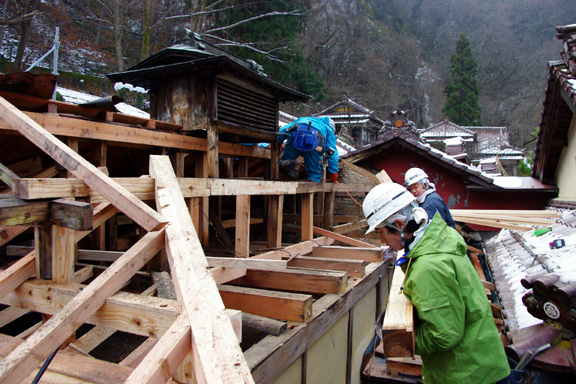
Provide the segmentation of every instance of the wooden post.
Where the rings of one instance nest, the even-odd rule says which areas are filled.
[[[334,210],[335,196],[335,192],[328,192],[324,194],[324,201],[323,224],[323,228],[326,229],[331,230],[334,225]]]
[[[216,124],[208,124],[207,133],[208,148],[207,149],[207,166],[208,172],[207,177],[215,178],[219,178],[219,164],[218,141],[218,132]]]
[[[268,211],[267,234],[267,246],[270,248],[274,248],[281,247],[282,237],[283,213],[284,195],[276,195],[268,197]]]
[[[198,212],[196,229],[199,237],[202,243],[206,248],[209,244],[209,196],[197,198],[196,207]],[[208,160],[206,154],[203,153],[198,155],[196,163],[195,176],[198,178],[203,178],[208,177]]]
[[[39,224],[34,227],[34,237],[36,261],[36,277],[42,279],[52,279],[52,255],[51,253],[52,245],[51,226],[48,222],[47,223]]]
[[[313,222],[314,216],[313,203],[314,193],[306,193],[302,194],[301,215],[301,241],[305,241],[313,239]]]
[[[70,282],[74,276],[75,254],[75,232],[74,230],[56,225],[52,225],[51,233],[52,237],[52,280],[59,283]]]
[[[91,245],[94,249],[101,250],[106,250],[106,225],[100,225],[94,229],[90,236]],[[95,158],[95,162],[98,167],[107,167],[107,145],[106,141],[95,140],[94,144],[96,145],[96,150],[94,154]]]
[[[238,169],[238,173],[237,177],[239,178],[243,178],[248,177],[248,158],[246,157],[241,157],[239,158]]]
[[[239,195],[236,199],[236,226],[235,249],[235,253],[236,257],[249,257],[250,235],[250,195]]]

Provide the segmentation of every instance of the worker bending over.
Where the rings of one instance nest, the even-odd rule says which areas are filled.
[[[494,383],[508,376],[510,371],[502,340],[496,327],[485,290],[476,271],[466,255],[466,244],[456,230],[447,226],[440,216],[436,214],[429,222],[425,209],[416,206],[414,197],[403,186],[393,183],[384,183],[376,186],[367,195],[363,203],[363,211],[369,226],[367,233],[377,230],[381,241],[395,250],[405,250],[404,255],[396,261],[406,274],[402,292],[414,307],[414,323],[416,354],[420,355],[423,361],[422,374],[424,383],[438,383],[447,384],[460,383],[481,384]]]
[[[412,168],[405,172],[405,184],[408,189],[416,199],[418,203],[427,213],[431,220],[437,211],[450,227],[455,228],[455,224],[448,207],[444,201],[436,191],[434,184],[430,183],[427,175],[421,168]]]
[[[278,139],[279,144],[284,142],[284,148],[280,160],[280,171],[292,178],[297,178],[301,164],[296,160],[301,155],[304,160],[304,166],[308,180],[319,182],[322,180],[323,168],[327,166],[328,181],[336,182],[338,177],[338,154],[336,146],[335,124],[330,118],[326,117],[319,118],[315,117],[302,117],[282,127]]]

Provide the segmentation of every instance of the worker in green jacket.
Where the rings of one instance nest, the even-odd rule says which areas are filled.
[[[385,183],[377,186],[368,193],[362,206],[369,226],[367,233],[377,230],[382,242],[397,250],[404,249],[405,253],[396,262],[406,272],[402,291],[415,308],[414,322],[415,328],[416,354],[421,356],[423,363],[423,382],[448,384],[459,383],[481,384],[495,383],[508,377],[510,370],[502,341],[494,321],[484,288],[478,275],[466,254],[466,244],[456,230],[447,226],[437,212],[429,222],[425,211],[415,205],[413,196],[401,184]]]

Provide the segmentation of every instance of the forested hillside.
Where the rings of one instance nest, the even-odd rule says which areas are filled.
[[[555,26],[576,23],[576,2],[572,0],[400,0],[197,0],[179,1],[157,0],[4,0],[1,5],[0,53],[8,71],[24,70],[52,47],[56,26],[60,29],[59,69],[87,76],[104,76],[108,73],[124,70],[170,44],[173,32],[178,27],[185,27],[201,35],[204,39],[261,64],[270,78],[314,96],[315,100],[307,105],[294,106],[289,112],[300,115],[316,112],[347,96],[376,112],[377,116],[385,119],[392,110],[402,108],[420,129],[443,120],[442,110],[446,98],[442,91],[449,77],[450,55],[454,52],[456,40],[463,34],[469,39],[477,63],[483,125],[509,126],[512,144],[519,147],[529,146],[530,139],[539,122],[547,71],[547,61],[559,59],[561,44],[555,37]],[[50,66],[47,58],[41,65]]]

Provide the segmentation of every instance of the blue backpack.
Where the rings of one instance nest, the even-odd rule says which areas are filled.
[[[303,152],[307,152],[315,150],[320,144],[321,138],[323,138],[318,130],[312,127],[310,122],[309,124],[299,124],[296,128],[292,133],[294,147],[298,150]]]

